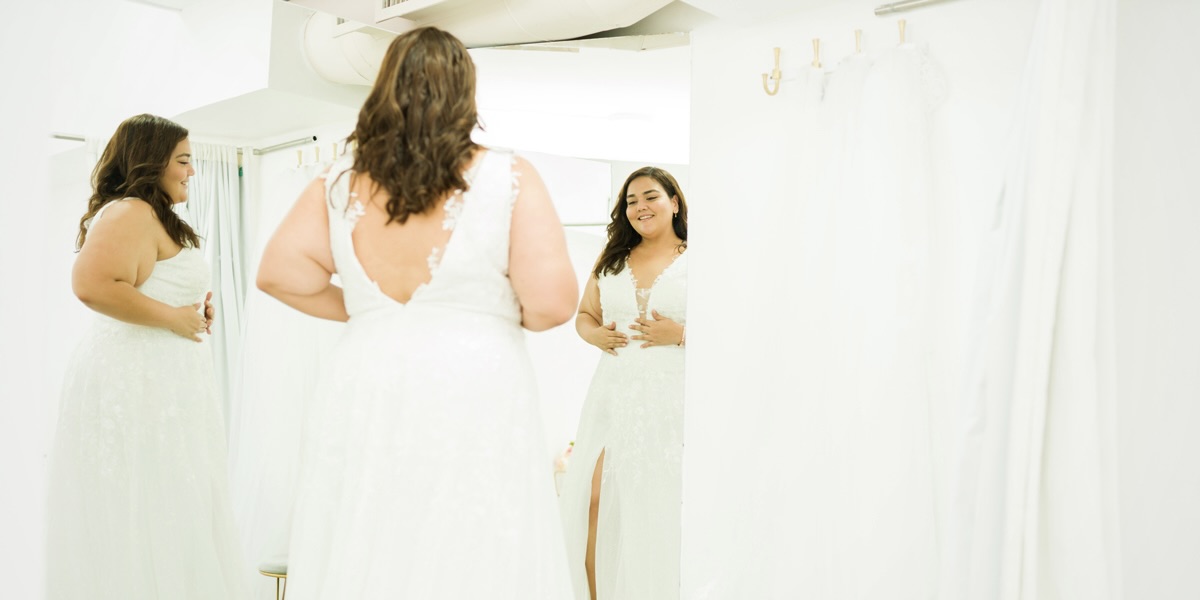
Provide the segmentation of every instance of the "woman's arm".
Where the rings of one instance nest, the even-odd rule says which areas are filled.
[[[579,336],[588,343],[595,346],[608,353],[616,355],[616,348],[625,346],[627,342],[627,335],[615,330],[615,322],[603,324],[603,317],[597,277],[593,274],[587,282],[575,322],[576,329]]]
[[[167,329],[183,337],[199,342],[198,333],[206,329],[205,317],[199,313],[200,304],[174,307],[150,298],[136,289],[140,274],[144,273],[143,282],[153,269],[158,256],[158,242],[162,229],[150,205],[140,200],[117,201],[104,210],[103,218],[93,221],[84,244],[77,257],[72,270],[72,290],[88,308],[115,319],[129,323]]]
[[[567,250],[563,229],[543,182],[535,169],[525,159],[517,158],[513,168],[519,177],[520,189],[513,208],[510,230],[509,277],[521,306],[523,327],[532,331],[543,331],[565,323],[570,319],[578,300],[578,284]]]
[[[317,178],[308,185],[272,236],[264,251],[257,275],[256,284],[261,290],[293,308],[314,317],[343,322],[348,320],[342,290],[331,283],[331,276],[335,271],[330,246],[329,227],[323,179]]]

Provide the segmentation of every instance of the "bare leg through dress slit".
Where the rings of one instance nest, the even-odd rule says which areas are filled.
[[[592,479],[589,512],[589,523],[587,545],[585,557],[585,569],[587,574],[589,589],[592,600],[596,600],[595,550],[598,522],[603,466],[605,452],[603,448],[596,462]]]

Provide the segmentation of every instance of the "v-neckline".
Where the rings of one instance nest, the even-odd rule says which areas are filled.
[[[639,287],[637,278],[633,271],[633,269],[628,256],[625,260],[625,265],[635,289],[640,291],[642,290],[649,291],[654,289],[665,273],[672,268],[675,264],[686,252],[686,249],[682,252],[677,252],[670,262],[666,265],[654,279],[649,287],[645,288]]]

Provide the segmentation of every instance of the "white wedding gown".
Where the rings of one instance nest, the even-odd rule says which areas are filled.
[[[225,433],[208,342],[197,343],[160,328],[129,324],[98,314],[70,359],[65,376],[49,476],[47,538],[47,598],[53,600],[93,599],[98,600],[201,600],[246,598],[250,574],[244,570],[231,512],[227,478]],[[145,295],[175,307],[201,302],[209,288],[210,271],[201,250],[186,247],[174,257],[157,262],[150,277],[138,289]]]
[[[631,340],[614,355],[603,353],[584,404],[570,464],[562,484],[560,502],[576,599],[588,600],[589,593],[584,564],[587,539],[592,477],[601,450],[604,454],[596,541],[596,587],[598,600],[666,600],[679,597],[680,554],[681,480],[684,380],[684,348],[675,346],[653,346],[641,349],[641,341]],[[639,315],[654,311],[683,325],[686,321],[687,252],[676,258],[648,288],[640,288],[627,264],[620,273],[598,278],[603,320],[630,336],[637,334],[628,328]]]
[[[477,166],[471,189],[447,207],[447,227],[454,228],[429,281],[402,304],[388,297],[371,281],[356,257],[351,235],[360,207],[347,196],[351,156],[337,162],[326,177],[332,253],[343,287],[349,322],[324,371],[307,420],[289,558],[289,600],[462,599],[560,600],[570,596],[561,529],[555,505],[551,461],[545,445],[531,364],[526,351],[519,303],[507,275],[511,212],[518,188],[510,154],[489,150]]]

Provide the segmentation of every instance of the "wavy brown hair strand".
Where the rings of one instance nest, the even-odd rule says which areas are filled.
[[[627,177],[622,186],[616,203],[611,214],[611,220],[607,227],[608,241],[593,269],[593,275],[599,277],[605,274],[614,275],[621,272],[630,253],[643,239],[630,223],[627,213],[627,199],[628,189],[632,181],[641,177],[651,178],[657,182],[668,196],[676,198],[678,202],[678,214],[672,221],[673,231],[682,240],[684,249],[687,244],[687,204],[683,193],[676,180],[669,172],[656,167],[646,166],[636,170]]]
[[[148,114],[142,114],[130,118],[121,123],[108,143],[92,173],[91,179],[93,192],[88,201],[87,210],[80,220],[76,249],[82,248],[92,220],[102,207],[111,201],[126,198],[137,198],[151,205],[157,218],[173,241],[183,247],[199,247],[199,238],[192,228],[174,212],[172,198],[160,187],[160,180],[177,144],[188,137],[188,130],[168,119]]]
[[[353,171],[367,175],[389,195],[386,207],[390,222],[405,223],[408,217],[428,210],[439,199],[456,190],[466,190],[468,186],[463,173],[478,146],[471,141],[471,132],[479,124],[475,98],[475,67],[466,47],[453,35],[432,27],[423,27],[400,35],[389,45],[373,88],[361,109],[355,130],[346,140],[356,143]]]

